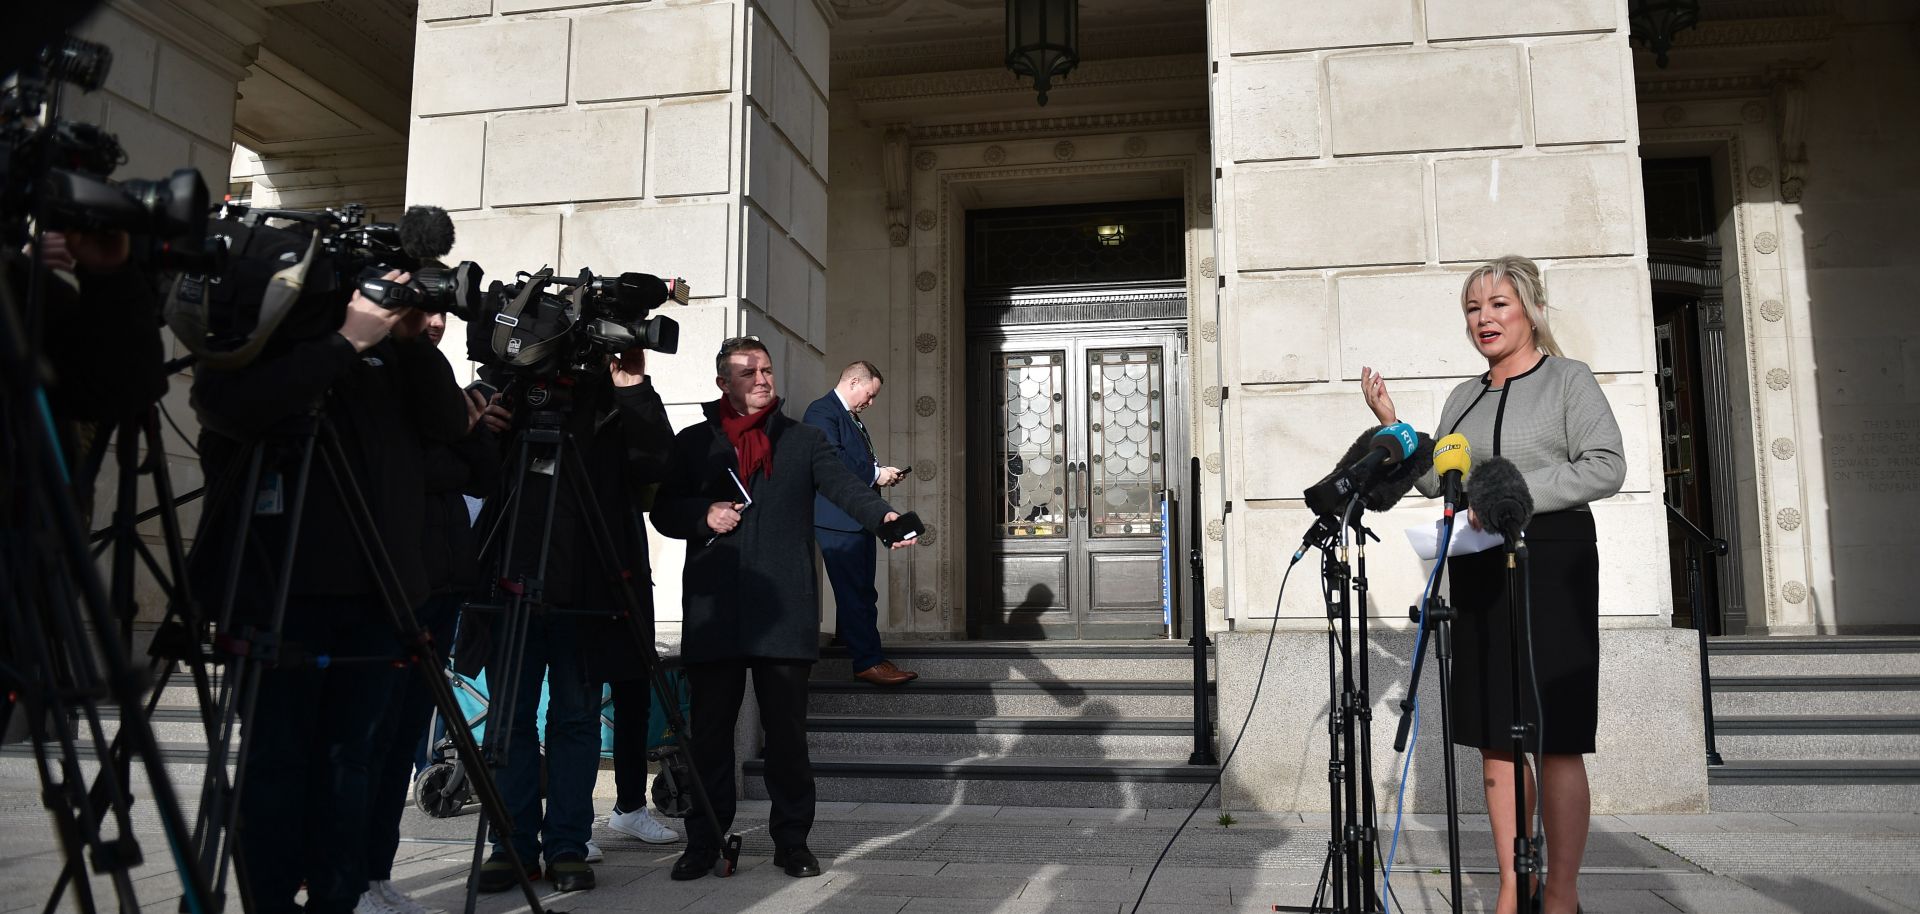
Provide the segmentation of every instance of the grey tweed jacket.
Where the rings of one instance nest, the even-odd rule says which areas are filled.
[[[1609,404],[1588,365],[1577,360],[1544,355],[1538,367],[1508,380],[1502,388],[1491,388],[1486,374],[1460,383],[1448,396],[1434,432],[1436,438],[1456,431],[1467,436],[1475,463],[1497,454],[1513,462],[1525,477],[1537,514],[1566,510],[1586,510],[1589,503],[1616,494],[1624,483],[1626,468],[1622,436]],[[1431,471],[1415,482],[1422,494],[1432,498],[1441,492],[1437,475]]]

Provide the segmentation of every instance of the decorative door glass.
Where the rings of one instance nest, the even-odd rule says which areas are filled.
[[[1162,349],[1154,347],[1089,351],[1087,356],[1089,372],[1087,502],[1090,534],[1095,537],[1158,536],[1161,528],[1159,499],[1165,488],[1164,430],[1163,425],[1164,395]]]
[[[998,495],[997,535],[1003,537],[1067,537],[1067,461],[1065,383],[1065,353],[1060,351],[998,353],[994,370],[994,436],[999,452],[995,459]]]

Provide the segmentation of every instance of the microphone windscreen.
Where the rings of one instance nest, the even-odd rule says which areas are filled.
[[[1470,444],[1465,436],[1456,432],[1443,437],[1434,445],[1433,467],[1442,476],[1449,472],[1459,472],[1463,478],[1472,470],[1471,451]]]
[[[425,260],[442,258],[451,251],[455,241],[455,229],[450,217],[443,208],[431,206],[414,206],[408,208],[399,221],[398,228],[403,250],[412,257]]]
[[[1378,512],[1389,510],[1413,488],[1415,481],[1434,467],[1435,442],[1425,433],[1417,433],[1414,451],[1403,461],[1392,466],[1366,497],[1367,509]]]
[[[1387,461],[1388,465],[1410,459],[1419,444],[1420,435],[1406,422],[1397,422],[1383,427],[1376,432],[1373,446],[1384,448],[1388,454]]]
[[[1381,430],[1382,426],[1374,426],[1362,433],[1338,461],[1332,471],[1306,490],[1304,494],[1308,507],[1321,515],[1329,514],[1339,511],[1344,498],[1335,482],[1356,462],[1366,455],[1372,446],[1373,439]]]
[[[1517,539],[1531,521],[1534,506],[1529,490],[1522,474],[1512,462],[1502,457],[1493,456],[1474,469],[1469,481],[1474,509],[1483,526],[1497,531],[1511,539]]]

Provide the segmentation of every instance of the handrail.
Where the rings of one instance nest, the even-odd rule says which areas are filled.
[[[1730,546],[1726,540],[1714,536],[1697,525],[1670,502],[1665,505],[1669,522],[1679,526],[1690,535],[1690,538],[1707,550],[1707,554],[1715,556],[1727,555]]]
[[[1188,595],[1191,610],[1190,635],[1194,666],[1193,691],[1194,706],[1193,717],[1194,749],[1189,758],[1189,765],[1215,765],[1217,761],[1213,745],[1214,737],[1209,702],[1207,651],[1209,640],[1206,633],[1203,558],[1204,539],[1201,491],[1201,460],[1195,456],[1191,461],[1191,486],[1189,490],[1191,527],[1188,543],[1190,581]]]
[[[1687,582],[1693,627],[1697,633],[1706,756],[1708,767],[1724,765],[1723,758],[1717,749],[1708,647],[1703,604],[1700,558],[1694,551],[1697,546],[1709,556],[1721,556],[1727,554],[1729,547],[1726,540],[1712,536],[1691,521],[1670,502],[1665,505],[1669,522],[1680,527],[1688,534]]]

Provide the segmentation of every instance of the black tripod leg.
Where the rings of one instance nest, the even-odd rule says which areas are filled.
[[[515,579],[510,599],[496,624],[499,629],[489,670],[488,731],[476,754],[469,756],[456,748],[460,774],[478,766],[488,766],[491,772],[504,770],[509,766],[514,726],[518,718],[518,692],[533,613],[544,597],[537,588],[544,580],[558,487],[552,486],[547,497],[537,569],[533,577],[534,589],[530,594],[527,578]],[[508,490],[506,510],[501,512],[507,530],[495,582],[507,582],[516,568],[514,560],[524,502],[524,489],[516,487]],[[480,869],[484,862],[492,822],[484,815],[477,824],[464,902],[464,914],[474,914],[478,907]],[[513,482],[525,480],[532,461],[531,438],[523,435],[516,452]],[[511,826],[499,831],[504,846],[511,846]]]
[[[642,608],[630,575],[611,552],[612,535],[577,450],[562,448],[566,460],[561,469],[568,480],[583,516],[588,520],[592,541],[605,573],[619,584],[616,588],[630,632],[641,648],[640,655],[655,694],[659,695],[678,748],[685,758],[696,801],[714,834],[722,839],[721,856],[715,867],[715,874],[722,877],[731,876],[736,868],[741,846],[740,835],[723,833],[699,771],[688,726],[679,708],[677,697],[660,668],[660,662],[651,639],[641,625]]]
[[[1538,868],[1538,853],[1531,834],[1532,816],[1526,798],[1526,739],[1528,732],[1521,680],[1526,659],[1523,655],[1522,638],[1523,627],[1521,594],[1515,547],[1510,543],[1506,552],[1507,594],[1509,613],[1509,637],[1511,671],[1510,686],[1512,717],[1511,727],[1514,788],[1514,866],[1517,892],[1522,911],[1531,911],[1534,900],[1533,880]]]
[[[420,626],[405,601],[397,573],[373,523],[372,514],[357,483],[351,477],[342,447],[327,423],[321,422],[319,436],[324,442],[322,457],[331,482],[355,529],[357,544],[380,586],[380,596],[400,644],[416,649],[421,645],[431,645],[431,635]],[[432,663],[420,663],[416,655],[414,664],[425,677],[435,706],[448,718],[448,732],[463,755],[470,752],[478,759],[479,748],[467,728],[446,680]],[[493,774],[483,765],[470,766],[469,774],[485,815],[501,835],[512,835],[512,824]],[[509,840],[502,844],[532,914],[542,914],[544,909],[526,873],[524,862]]]
[[[1439,620],[1435,633],[1438,682],[1440,696],[1448,845],[1449,876],[1451,895],[1451,909],[1457,914],[1461,910],[1462,880],[1456,763],[1456,752],[1453,737],[1451,709],[1452,635],[1452,618],[1446,617]]]

